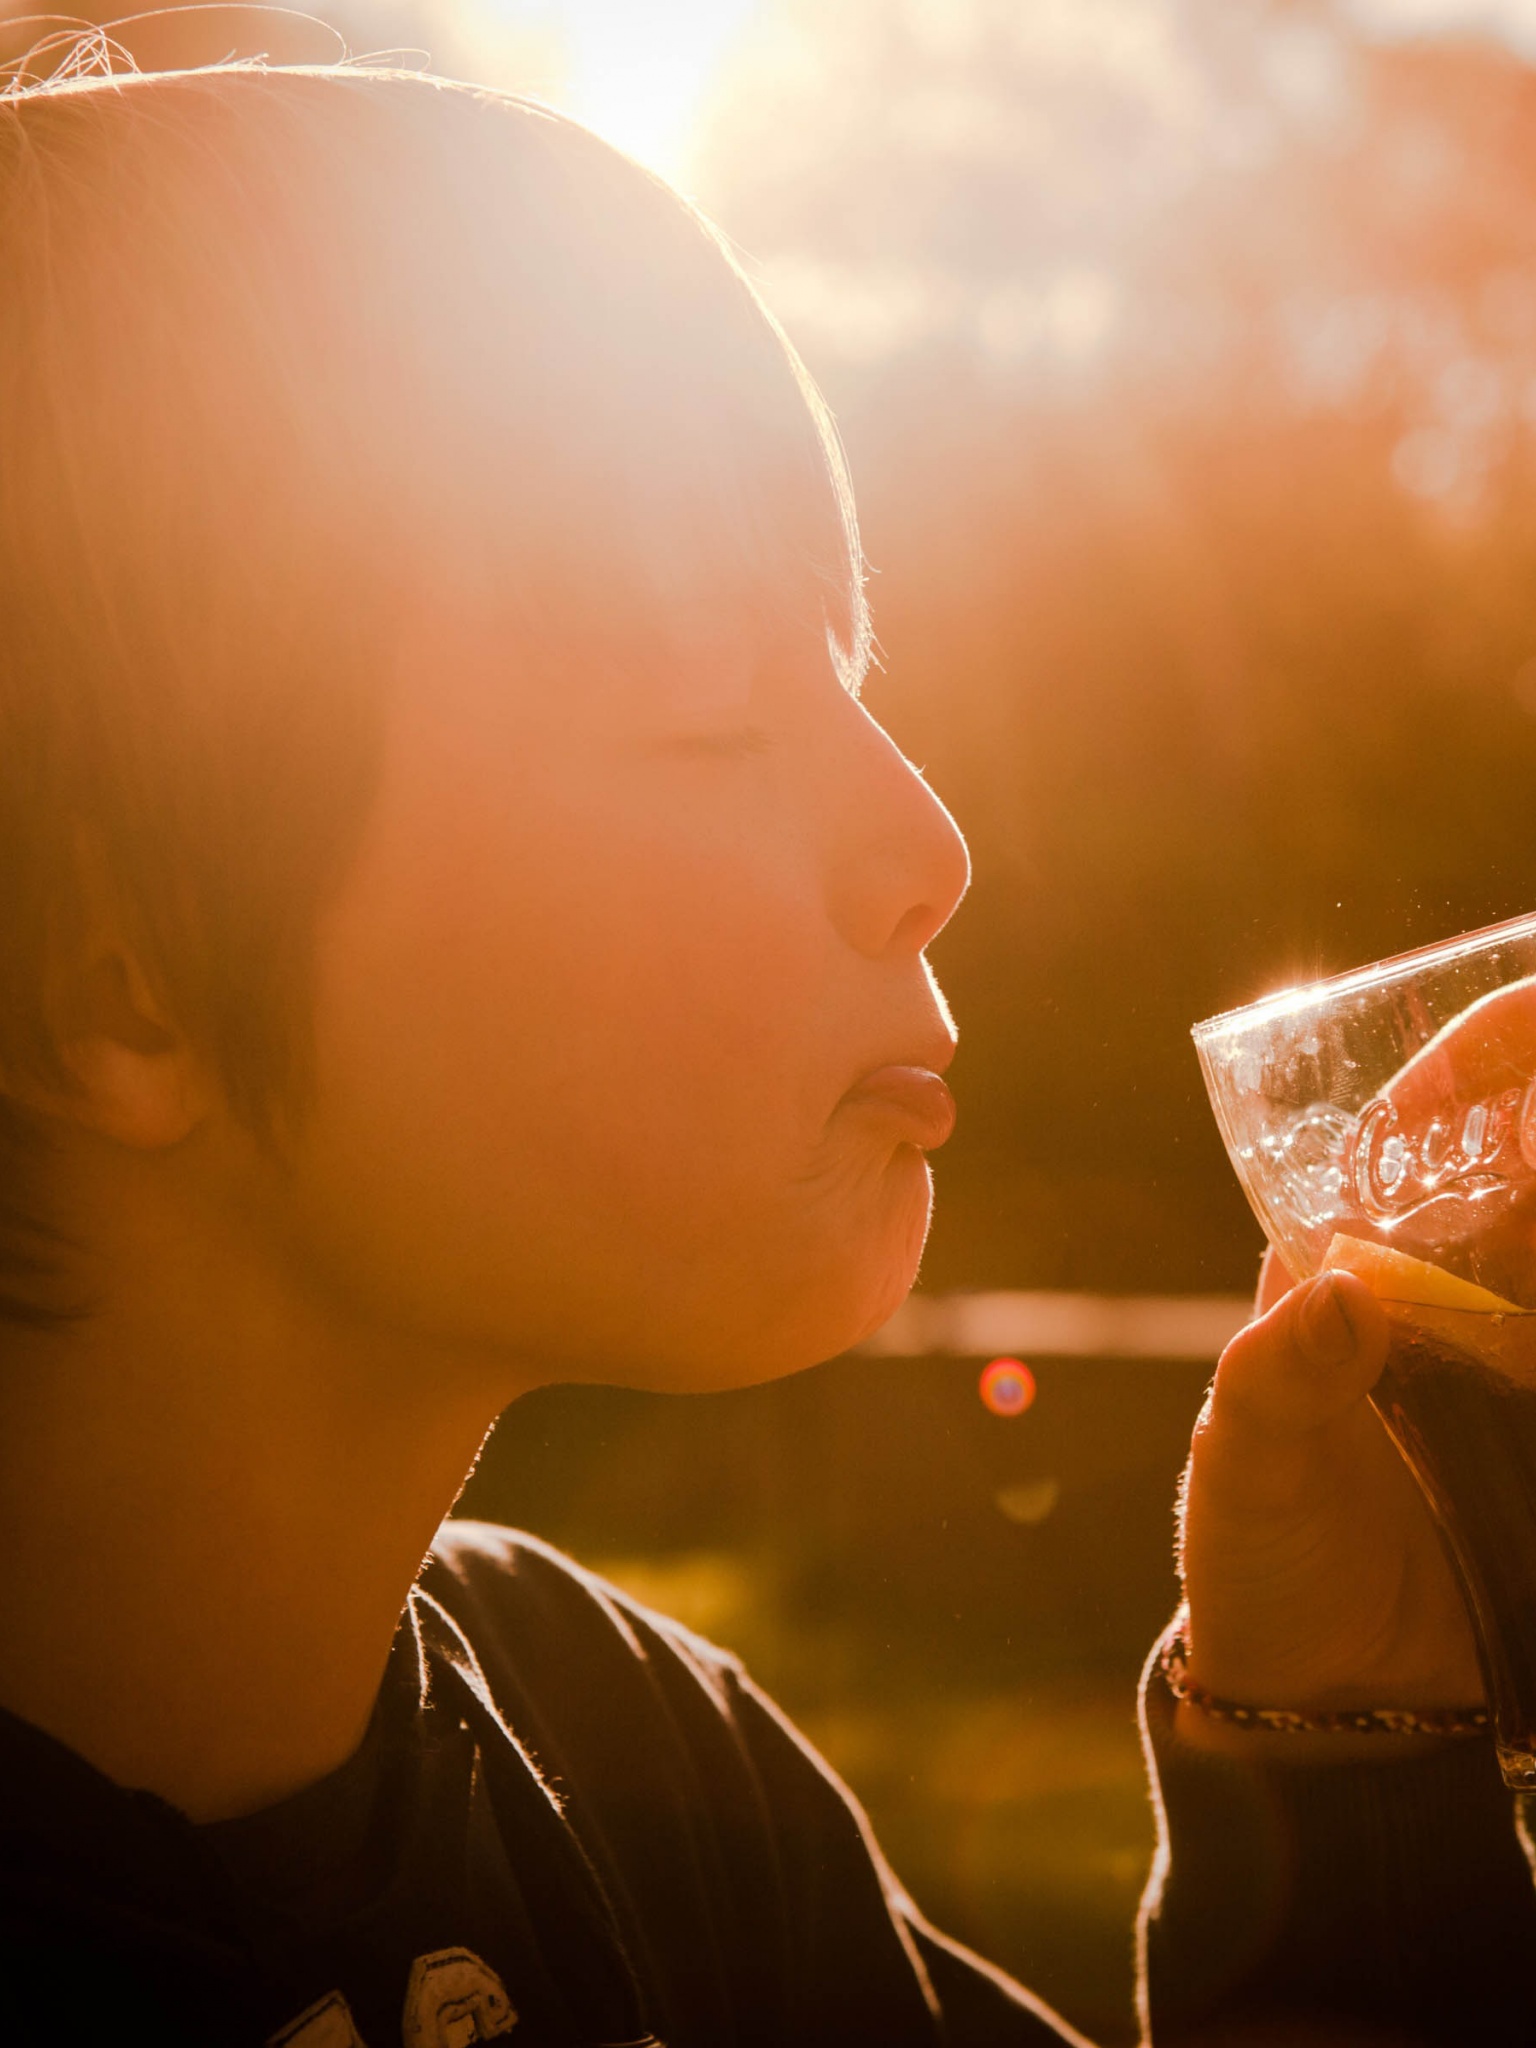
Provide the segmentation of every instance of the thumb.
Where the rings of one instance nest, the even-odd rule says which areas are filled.
[[[1220,1429],[1257,1429],[1265,1433],[1306,1433],[1328,1426],[1367,1397],[1385,1362],[1390,1329],[1385,1313],[1366,1285],[1352,1274],[1329,1272],[1293,1290],[1232,1340],[1221,1360],[1211,1394],[1209,1420]]]

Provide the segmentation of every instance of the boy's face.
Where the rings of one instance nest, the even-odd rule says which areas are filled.
[[[950,1115],[941,1083],[954,1035],[921,950],[956,908],[968,875],[963,840],[937,800],[839,680],[824,642],[807,632],[653,652],[617,671],[584,661],[532,674],[494,633],[434,623],[402,662],[381,787],[358,859],[322,927],[317,1008],[318,1102],[293,1155],[289,1240],[311,1276],[362,1315],[533,1366],[533,1375],[684,1388],[743,1383],[830,1356],[878,1326],[910,1286],[926,1229],[930,1187],[921,1145],[943,1141]]]

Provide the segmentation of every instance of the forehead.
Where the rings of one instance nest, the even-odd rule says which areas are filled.
[[[541,388],[563,398],[534,423],[496,412],[506,398],[493,379],[474,441],[437,436],[430,456],[435,490],[411,489],[412,559],[435,561],[423,595],[448,593],[465,616],[483,620],[502,644],[521,646],[544,688],[568,690],[579,676],[586,696],[620,709],[637,694],[748,691],[754,675],[787,668],[831,670],[856,691],[867,661],[868,633],[850,514],[818,422],[789,373],[744,404],[705,373],[690,377],[636,348],[572,370],[566,365]]]
[[[395,274],[428,268],[400,345],[413,387],[406,459],[419,455],[422,476],[407,501],[440,532],[454,558],[449,571],[527,615],[559,618],[563,634],[631,650],[637,640],[707,647],[813,634],[820,652],[829,626],[852,674],[862,670],[868,639],[856,529],[842,457],[823,405],[797,358],[712,230],[674,194],[581,130],[504,105],[465,144],[471,179],[450,179],[439,204],[389,226],[411,242]]]

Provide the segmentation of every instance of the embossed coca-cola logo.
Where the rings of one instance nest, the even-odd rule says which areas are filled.
[[[1417,1130],[1405,1125],[1393,1100],[1381,1095],[1368,1104],[1357,1120],[1345,1162],[1345,1177],[1363,1214],[1378,1221],[1399,1221],[1429,1201],[1449,1196],[1475,1197],[1529,1178],[1536,1169],[1536,1081],[1523,1088],[1508,1088],[1467,1108],[1439,1114]]]

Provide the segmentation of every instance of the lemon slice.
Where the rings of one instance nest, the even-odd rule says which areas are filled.
[[[1338,1233],[1332,1240],[1323,1261],[1324,1269],[1349,1271],[1364,1281],[1379,1298],[1402,1304],[1428,1308],[1518,1315],[1524,1313],[1517,1305],[1434,1264],[1380,1244]]]

